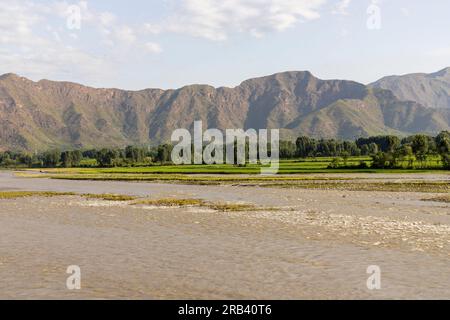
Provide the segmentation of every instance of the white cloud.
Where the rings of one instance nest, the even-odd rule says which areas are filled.
[[[268,32],[275,31],[282,31],[294,26],[299,22],[316,19],[320,17],[319,10],[326,0],[229,0],[225,1],[221,0],[182,0],[181,6],[176,11],[173,15],[169,17],[166,29],[173,32],[186,33],[195,36],[219,41],[227,39],[231,33],[247,33],[259,37]]]
[[[280,32],[293,27],[300,23],[320,18],[321,9],[328,0],[177,0],[165,20],[143,24],[131,22],[125,23],[121,20],[118,12],[98,11],[93,9],[88,1],[66,0],[54,0],[46,2],[34,0],[1,0],[2,6],[0,13],[0,72],[14,72],[33,77],[61,78],[62,74],[67,74],[73,79],[108,78],[113,66],[132,59],[145,58],[147,54],[160,54],[164,50],[157,42],[157,35],[174,32],[219,41],[225,40],[236,34],[243,34],[258,38],[272,32]],[[66,22],[69,7],[76,4],[81,12],[81,29],[69,29]],[[348,7],[350,0],[341,0],[336,8],[343,11]]]
[[[37,1],[23,0],[2,0],[2,8],[0,12],[0,73],[12,72],[36,79],[45,78],[52,78],[57,79],[66,78],[99,83],[110,78],[115,69],[113,66],[121,61],[129,58],[130,54],[138,54],[143,51],[154,54],[162,52],[162,48],[156,43],[150,42],[146,39],[138,39],[141,35],[137,27],[119,23],[118,19],[112,12],[98,12],[91,10],[86,1],[74,2],[78,5],[81,10],[82,22],[80,30],[71,30],[66,27],[66,21],[69,7],[73,2],[59,1],[44,4]],[[108,55],[101,56],[101,52],[108,52]],[[108,45],[109,49],[100,47]]]
[[[155,35],[160,34],[162,30],[161,26],[154,24],[149,23],[145,23],[143,27],[143,32],[147,34],[151,34]]]
[[[115,23],[116,23],[117,19],[115,15],[113,13],[107,12],[102,12],[99,16],[101,24],[106,27],[109,27]]]
[[[160,45],[156,43],[150,42],[148,42],[144,44],[144,48],[146,52],[151,53],[155,53],[157,54],[162,52],[163,51]]]
[[[82,77],[89,78],[93,75],[100,73],[104,74],[104,71],[109,69],[104,61],[80,49],[71,47],[64,43],[63,34],[48,24],[49,15],[61,14],[61,2],[54,6],[38,4],[29,1],[3,0],[0,15],[0,67],[3,72],[13,72],[22,74],[32,77],[58,77],[66,73],[75,77]],[[46,25],[46,28],[38,28],[42,25]]]
[[[348,7],[350,6],[351,2],[351,0],[339,0],[339,1],[335,6],[333,12],[333,14],[347,15],[348,13]]]
[[[132,27],[127,26],[123,26],[115,29],[115,36],[116,36],[120,43],[128,45],[130,45],[136,42],[137,38],[135,32]]]

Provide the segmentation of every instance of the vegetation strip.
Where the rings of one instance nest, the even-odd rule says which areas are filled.
[[[417,134],[402,138],[392,135],[373,136],[354,140],[316,139],[305,136],[298,137],[295,142],[291,141],[280,141],[279,146],[280,159],[285,160],[280,169],[280,173],[296,173],[309,170],[334,170],[405,169],[450,169],[450,131],[443,131],[434,137],[422,134]],[[173,144],[164,144],[157,146],[128,146],[124,148],[106,148],[87,150],[62,150],[55,149],[33,154],[22,151],[10,151],[0,152],[0,167],[72,168],[85,167],[113,168],[113,172],[118,173],[115,169],[119,167],[122,173],[131,167],[144,168],[144,171],[155,173],[214,173],[219,174],[240,173],[255,174],[260,172],[261,166],[248,164],[236,166],[222,164],[206,166],[170,166]]]
[[[63,192],[43,191],[1,191],[0,194],[0,199],[14,199],[28,197],[46,197],[65,196],[69,196],[76,195],[75,193],[67,192]]]
[[[284,188],[294,188],[332,190],[363,191],[409,192],[426,192],[443,193],[450,192],[450,183],[444,180],[431,182],[427,181],[379,182],[365,182],[369,178],[339,177],[332,178],[320,177],[267,177],[263,176],[247,177],[230,177],[208,176],[172,175],[153,175],[111,174],[76,174],[72,175],[61,174],[57,175],[43,175],[46,177],[54,179],[77,180],[110,181],[125,181],[171,183],[187,184],[194,185],[236,185],[248,187],[256,186],[261,187]]]
[[[450,194],[446,195],[445,195],[437,197],[432,198],[422,199],[422,201],[430,201],[437,202],[450,203]]]
[[[275,208],[256,207],[256,206],[249,204],[226,203],[222,202],[210,202],[199,199],[188,199],[166,198],[161,199],[151,199],[141,200],[131,203],[133,205],[148,205],[152,206],[173,207],[205,207],[216,211],[225,212],[250,211],[262,211],[264,210],[273,211],[277,209]]]
[[[83,194],[82,196],[89,199],[99,199],[107,201],[129,201],[134,200],[137,198],[133,196],[124,195],[110,194]]]
[[[136,197],[126,195],[106,194],[79,194],[72,192],[65,192],[43,191],[0,191],[0,199],[14,199],[28,197],[45,197],[68,196],[81,196],[90,199],[101,199],[107,201],[128,201],[135,200]]]
[[[258,207],[248,204],[217,202],[210,202],[199,199],[180,199],[174,198],[152,199],[144,199],[126,195],[110,194],[79,194],[68,192],[35,191],[2,191],[0,194],[0,199],[14,199],[28,197],[45,197],[68,196],[79,196],[88,199],[97,199],[107,201],[117,201],[130,202],[129,205],[145,205],[161,207],[205,207],[216,211],[225,212],[250,211],[261,211],[263,210],[274,211],[278,209],[274,208]]]
[[[447,182],[401,182],[397,183],[389,182],[352,183],[350,182],[342,183],[339,182],[333,183],[309,182],[307,183],[291,183],[277,184],[271,183],[259,185],[262,187],[287,188],[298,188],[309,189],[330,190],[355,191],[369,191],[392,192],[412,192],[435,193],[445,193],[450,192],[450,184]]]

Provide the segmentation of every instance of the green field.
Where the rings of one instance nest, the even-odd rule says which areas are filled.
[[[244,166],[240,166],[223,164],[224,165],[160,165],[144,166],[124,167],[102,168],[93,167],[91,168],[67,168],[39,169],[45,172],[53,174],[132,174],[217,174],[223,175],[232,174],[261,174],[261,166],[248,164]],[[442,168],[438,159],[430,159],[426,164],[427,169],[406,169],[407,163],[404,164],[405,169],[373,169],[369,168],[359,169],[356,167],[363,161],[369,166],[371,162],[370,157],[353,157],[349,158],[346,164],[347,168],[331,169],[327,168],[333,160],[332,157],[315,158],[292,160],[281,160],[278,174],[296,174],[319,173],[355,173],[359,172],[366,173],[387,173],[392,172],[399,173],[436,171]],[[416,168],[422,164],[415,163]],[[348,168],[352,166],[355,168]]]
[[[439,170],[439,166],[432,169],[373,169],[369,168],[361,169],[356,168],[362,161],[370,165],[370,158],[364,157],[353,157],[347,161],[347,165],[355,168],[333,169],[327,168],[334,158],[323,158],[292,160],[281,160],[278,175],[266,176],[261,175],[261,166],[255,165],[238,166],[234,165],[163,165],[103,168],[94,167],[90,168],[64,168],[30,169],[19,174],[23,176],[34,176],[38,172],[48,177],[58,179],[91,180],[112,180],[135,181],[173,181],[199,183],[206,182],[211,183],[259,182],[284,181],[282,182],[308,180],[347,180],[360,178],[341,176],[315,176],[314,174],[374,173],[410,173],[439,172],[446,173],[450,171]],[[301,177],[295,174],[302,174]]]
[[[384,176],[370,175],[378,173],[388,174],[401,173],[424,173],[428,172],[446,174],[450,172],[436,169],[359,169],[355,168],[341,169],[329,169],[328,166],[334,158],[318,158],[314,159],[288,160],[280,162],[279,175],[261,175],[260,166],[256,165],[239,166],[227,165],[189,165],[175,166],[171,165],[159,166],[99,168],[63,168],[33,169],[17,172],[17,176],[28,177],[45,177],[53,179],[111,181],[133,181],[188,184],[199,185],[230,185],[310,189],[362,191],[423,192],[450,193],[450,186],[447,180],[443,179],[436,181],[396,181]],[[370,165],[370,159],[363,157],[353,157],[347,161],[347,166],[358,166],[362,160]],[[353,173],[366,173],[366,175],[348,175]]]

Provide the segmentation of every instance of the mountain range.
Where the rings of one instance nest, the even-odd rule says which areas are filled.
[[[297,72],[286,72],[248,80],[233,88],[216,88],[206,85],[192,85],[174,90],[148,89],[137,91],[93,88],[74,83],[43,80],[35,82],[11,73],[0,76],[0,150],[20,150],[37,151],[55,148],[65,149],[155,144],[169,141],[172,131],[177,128],[192,129],[194,120],[202,120],[205,127],[222,129],[233,128],[256,129],[269,128],[280,128],[283,139],[293,139],[301,134],[316,137],[350,139],[371,135],[386,134],[436,133],[450,128],[450,67],[436,73],[386,77],[370,85],[344,80],[320,80],[307,71]]]
[[[391,76],[385,77],[370,85],[373,87],[390,90],[401,100],[408,100],[417,102],[428,108],[442,108],[446,109],[450,108],[450,68],[446,68],[438,72],[429,74],[422,73],[410,74],[402,76]]]

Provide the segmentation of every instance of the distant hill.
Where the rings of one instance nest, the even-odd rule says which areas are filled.
[[[428,108],[437,108],[450,109],[450,68],[446,68],[438,72],[429,74],[419,73],[400,76],[389,76],[381,79],[370,86],[372,87],[386,89],[392,91],[400,100],[410,100],[419,103]]]
[[[406,134],[420,132],[434,133],[449,129],[450,119],[450,109],[435,109],[413,101],[404,101],[389,90],[380,89],[378,85],[368,86],[352,81],[318,79],[309,72],[286,72],[265,77],[247,80],[235,88],[215,88],[205,85],[193,85],[174,90],[147,89],[140,91],[128,91],[116,89],[96,89],[73,83],[42,80],[37,83],[10,73],[0,77],[0,149],[42,150],[54,147],[63,148],[83,148],[167,142],[175,128],[192,128],[194,120],[201,120],[210,128],[282,128],[282,137],[287,139],[302,135],[329,138],[352,138],[380,134]]]

